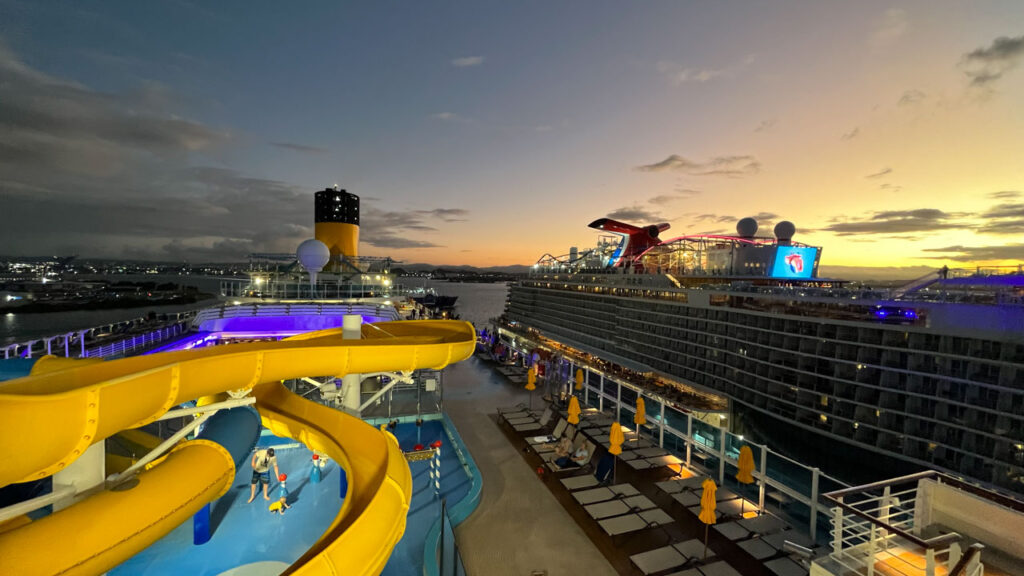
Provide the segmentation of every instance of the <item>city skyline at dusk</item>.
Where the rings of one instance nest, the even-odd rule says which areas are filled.
[[[741,216],[757,217],[763,234],[781,219],[795,222],[798,242],[824,246],[822,266],[962,266],[1024,261],[1024,69],[1024,13],[1016,2],[871,2],[854,5],[788,2],[751,6],[742,3],[546,4],[335,6],[289,12],[245,4],[34,3],[0,0],[0,124],[6,128],[0,147],[0,190],[5,208],[4,254],[208,261],[240,260],[251,252],[288,252],[313,234],[313,192],[335,184],[362,198],[362,255],[389,255],[403,261],[486,266],[529,264],[545,253],[561,254],[597,241],[587,222],[606,216],[638,224],[671,223],[663,239],[687,233],[730,233]]]

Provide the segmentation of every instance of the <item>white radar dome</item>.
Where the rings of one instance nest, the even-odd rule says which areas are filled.
[[[789,221],[780,221],[774,228],[774,233],[777,239],[781,241],[788,241],[792,239],[796,231],[795,225]]]
[[[736,228],[740,238],[750,238],[754,237],[758,229],[758,223],[754,218],[746,217],[738,221]]]
[[[296,255],[299,262],[307,272],[319,272],[330,260],[330,251],[326,244],[316,239],[308,239],[300,244],[297,249]]]

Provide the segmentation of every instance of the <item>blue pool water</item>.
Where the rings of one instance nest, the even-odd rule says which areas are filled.
[[[330,461],[324,469],[321,483],[309,482],[312,452],[291,440],[265,435],[260,438],[260,446],[275,446],[281,472],[288,474],[289,510],[282,516],[270,513],[260,491],[252,504],[247,503],[251,470],[248,461],[240,468],[230,492],[212,504],[213,538],[201,546],[192,545],[192,522],[188,521],[163,538],[108,573],[116,576],[139,575],[217,575],[237,567],[259,563],[270,573],[275,573],[301,556],[319,537],[334,518],[342,503],[339,487],[340,474],[336,464]],[[428,445],[435,440],[441,439],[441,495],[436,495],[429,475],[430,461],[410,462],[414,490],[405,534],[396,547],[383,573],[387,576],[420,576],[423,572],[423,550],[427,531],[439,514],[441,497],[453,504],[466,495],[471,481],[450,445],[440,421],[426,421],[418,431],[414,423],[402,423],[393,431],[403,450],[411,450],[416,443]],[[277,486],[275,481],[268,490],[272,500]]]

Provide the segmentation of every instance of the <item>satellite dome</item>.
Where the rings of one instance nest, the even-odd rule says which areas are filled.
[[[795,226],[791,221],[780,221],[774,228],[774,234],[779,241],[787,241],[791,240],[796,231]]]
[[[757,221],[753,218],[749,217],[745,217],[738,221],[736,229],[738,234],[741,238],[750,238],[754,237],[758,229]]]
[[[316,239],[308,239],[300,244],[297,249],[296,256],[300,263],[307,272],[320,272],[330,259],[330,251],[326,244]]]

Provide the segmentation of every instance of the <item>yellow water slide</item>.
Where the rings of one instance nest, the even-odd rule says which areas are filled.
[[[287,390],[280,381],[299,377],[439,368],[469,358],[475,347],[475,333],[471,324],[457,321],[406,321],[363,325],[361,340],[342,340],[340,330],[316,332],[280,342],[230,345],[101,362],[41,359],[30,376],[0,383],[0,486],[43,478],[68,466],[91,445],[123,430],[141,427],[186,401],[223,392],[252,390],[263,424],[279,435],[291,437],[335,459],[346,471],[349,485],[342,509],[319,540],[285,574],[347,575],[380,574],[404,530],[412,489],[411,473],[394,437],[342,412],[305,400]],[[7,574],[97,574],[109,570],[150,545],[229,489],[236,471],[231,457],[221,445],[201,439],[182,443],[156,465],[137,476],[138,484],[124,491],[102,491],[56,513],[0,533],[0,572]]]

